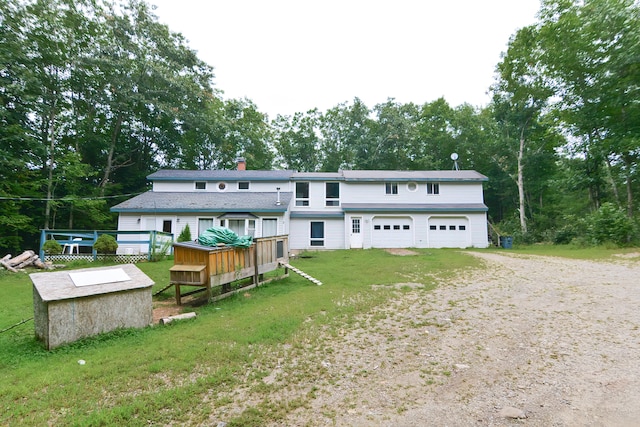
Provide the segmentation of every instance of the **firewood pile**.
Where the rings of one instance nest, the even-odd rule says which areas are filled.
[[[41,269],[54,269],[55,266],[51,264],[43,262],[35,252],[31,250],[27,250],[20,255],[15,257],[9,254],[0,259],[0,266],[5,268],[7,270],[15,273],[26,267],[35,267]]]

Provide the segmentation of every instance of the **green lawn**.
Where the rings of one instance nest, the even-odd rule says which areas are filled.
[[[313,252],[291,261],[292,265],[323,281],[323,286],[317,286],[295,274],[219,302],[189,309],[199,314],[195,319],[137,330],[122,330],[88,339],[47,352],[34,338],[33,320],[0,333],[0,425],[93,425],[206,424],[209,415],[232,401],[230,392],[241,383],[255,396],[262,396],[239,416],[225,420],[229,426],[259,425],[281,419],[287,412],[307,403],[303,400],[271,402],[260,379],[269,374],[263,367],[282,352],[283,344],[295,351],[308,352],[319,328],[329,333],[388,300],[390,288],[370,286],[410,282],[426,284],[421,292],[427,292],[435,286],[435,279],[443,280],[468,268],[480,267],[478,259],[455,250],[417,250],[414,256],[395,256],[381,250],[353,250],[349,251]],[[31,281],[27,274],[14,274],[2,271],[0,277],[0,331],[33,316]],[[156,282],[154,291],[166,286],[171,260],[137,265]],[[171,299],[173,290],[169,289],[155,299]],[[297,381],[303,382],[310,373],[301,369]]]

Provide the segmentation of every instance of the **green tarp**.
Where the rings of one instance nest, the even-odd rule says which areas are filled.
[[[206,230],[198,237],[198,241],[201,245],[210,246],[217,246],[221,243],[228,246],[239,247],[250,247],[252,243],[253,239],[251,236],[245,236],[239,237],[236,233],[229,229],[224,227],[211,227]]]

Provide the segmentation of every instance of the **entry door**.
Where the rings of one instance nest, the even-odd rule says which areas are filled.
[[[350,247],[354,249],[363,247],[362,222],[362,217],[351,217],[351,222],[350,243]]]

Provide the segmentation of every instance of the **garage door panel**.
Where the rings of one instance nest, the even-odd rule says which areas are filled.
[[[436,248],[464,248],[470,246],[470,235],[469,222],[466,217],[433,217],[428,220],[429,228],[428,226],[429,247]]]
[[[377,217],[372,220],[373,227],[372,234],[372,246],[376,248],[397,248],[412,247],[414,239],[413,223],[413,219],[409,217]]]

